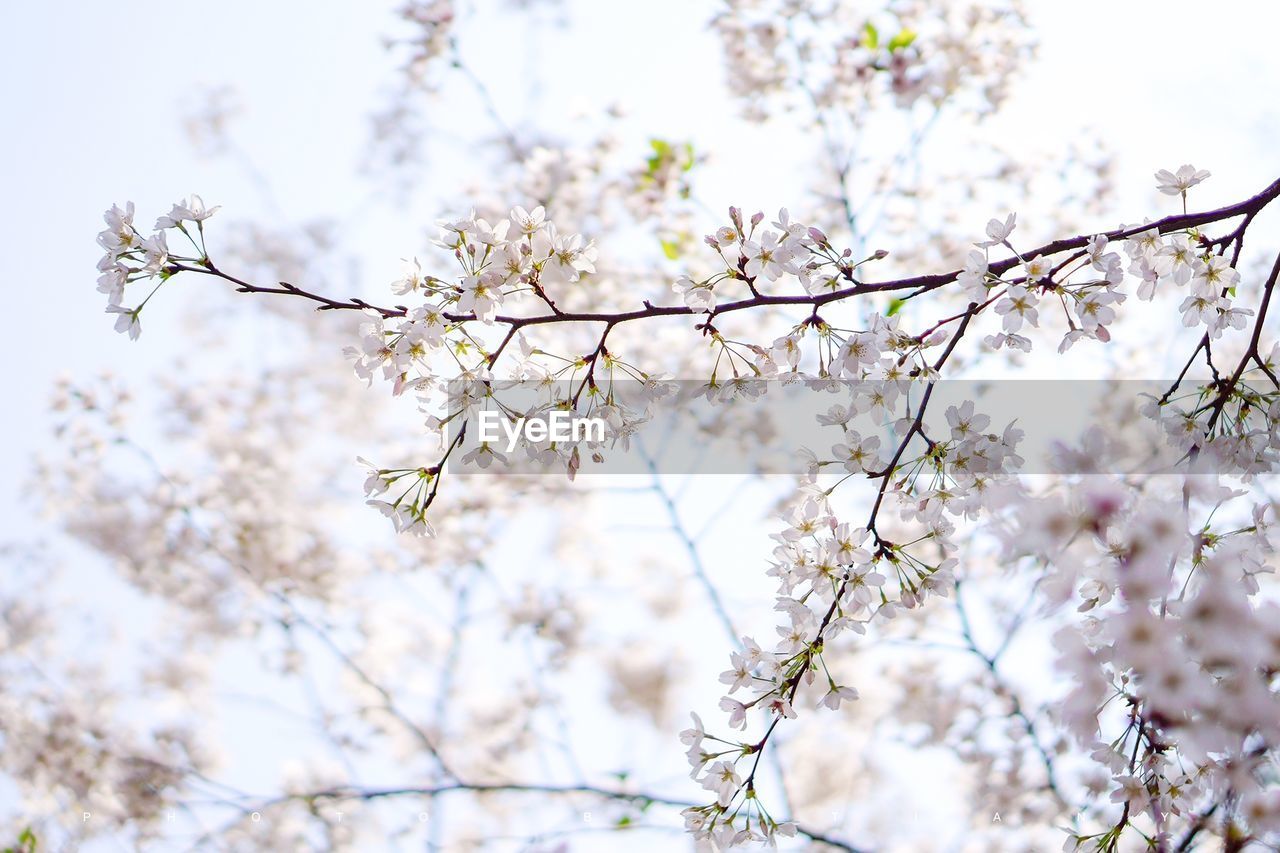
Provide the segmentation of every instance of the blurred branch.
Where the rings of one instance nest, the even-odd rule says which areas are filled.
[[[560,795],[584,794],[611,801],[629,803],[641,806],[652,804],[685,808],[696,804],[692,802],[646,792],[631,792],[586,785],[563,785],[512,783],[481,783],[471,784],[457,782],[440,785],[417,787],[360,788],[336,787],[266,799],[244,809],[244,814],[258,813],[292,802],[303,802],[310,805],[318,801],[369,801],[400,797],[418,797],[431,799],[446,794],[458,792],[483,793],[522,793]],[[850,853],[866,853],[862,849],[814,830],[809,830],[797,825],[797,832],[813,841]],[[210,839],[213,835],[207,834],[197,841],[197,847]]]
[[[970,652],[981,660],[995,685],[997,693],[1007,698],[1010,708],[1009,715],[1017,719],[1022,726],[1027,738],[1034,747],[1040,758],[1046,774],[1045,789],[1051,792],[1062,808],[1070,810],[1070,806],[1058,785],[1053,758],[1041,742],[1032,719],[1026,711],[1014,690],[1005,682],[998,669],[997,655],[988,655],[980,650],[973,635],[971,623],[962,598],[962,581],[957,577],[955,584],[955,605],[960,620],[962,635]],[[1002,652],[1007,644],[1002,644]]]

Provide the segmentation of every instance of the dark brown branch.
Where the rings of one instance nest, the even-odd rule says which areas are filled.
[[[849,287],[823,294],[762,295],[723,304],[716,309],[716,315],[765,306],[803,305],[816,307],[859,295],[912,290],[912,296],[939,288],[955,281],[958,271],[910,277],[876,283],[856,282]],[[1163,233],[1196,227],[1244,215],[1247,222],[1280,195],[1280,180],[1276,180],[1261,192],[1244,201],[1205,212],[1174,215],[1146,224],[1102,232],[1109,240],[1119,240],[1153,229]],[[239,292],[296,296],[319,303],[318,310],[374,310],[385,318],[402,317],[408,313],[404,306],[386,307],[371,304],[359,298],[336,300],[281,281],[277,287],[258,286],[222,272],[209,261],[206,266],[172,265],[171,272],[193,272],[220,277],[236,285]],[[495,322],[516,328],[562,322],[604,322],[612,325],[653,317],[694,315],[695,311],[687,306],[655,306],[645,301],[643,308],[618,312],[562,312],[524,317],[497,315]],[[1022,253],[1026,257],[1049,255],[1086,247],[1092,234],[1056,240]],[[1015,257],[990,264],[991,272],[999,276],[1021,262]],[[468,322],[477,320],[474,314],[446,313],[445,317],[452,322]],[[1237,239],[1242,236],[1238,227],[1229,237]]]
[[[1212,430],[1250,361],[1255,360],[1261,362],[1261,355],[1258,349],[1264,321],[1267,314],[1274,289],[1280,276],[1280,255],[1277,256],[1269,276],[1264,286],[1262,298],[1249,345],[1232,375],[1222,385],[1220,392],[1211,407],[1211,415],[1207,424],[1207,430]]]
[[[897,464],[914,436],[920,431],[923,418],[933,391],[936,386],[930,381],[921,399],[915,419],[905,435],[901,440],[891,461],[885,469],[871,476],[882,479],[877,497],[870,514],[867,529],[874,537],[878,546],[877,555],[889,554],[889,543],[884,542],[874,528],[888,485],[896,471]],[[849,583],[847,577],[837,586],[832,602],[825,613],[815,633],[810,649],[817,649],[822,646],[824,635],[840,606],[840,600]],[[950,357],[967,329],[969,322],[979,308],[976,304],[971,304],[955,333],[933,366],[935,372],[941,369]],[[787,702],[793,701],[805,674],[813,665],[814,654],[810,654],[778,691],[780,696],[787,691]],[[783,717],[779,714],[773,720],[763,736],[754,746],[756,758],[751,771],[744,785],[749,791],[753,783],[763,750]]]

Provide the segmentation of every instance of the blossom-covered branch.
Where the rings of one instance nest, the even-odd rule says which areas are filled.
[[[1280,195],[1280,180],[1240,203],[1200,213],[1185,213],[1186,194],[1209,175],[1189,167],[1156,173],[1160,190],[1184,201],[1184,212],[1097,234],[1063,238],[1028,250],[1015,247],[1016,215],[990,221],[960,270],[869,283],[868,272],[886,253],[860,258],[781,210],[770,228],[732,208],[727,223],[705,237],[716,271],[675,281],[684,305],[653,304],[611,311],[562,309],[565,298],[593,285],[598,250],[579,235],[561,233],[540,208],[517,208],[496,224],[474,216],[444,224],[438,245],[451,252],[461,271],[452,277],[423,275],[417,262],[392,289],[416,304],[385,307],[357,299],[336,300],[289,284],[259,286],[223,271],[205,250],[204,223],[211,212],[196,198],[180,204],[145,238],[133,227],[133,207],[108,211],[101,284],[121,329],[136,337],[141,310],[159,287],[180,273],[221,278],[241,292],[298,296],[325,310],[359,310],[366,315],[359,346],[348,348],[358,376],[391,380],[396,394],[411,390],[445,448],[434,463],[414,468],[370,468],[365,490],[399,529],[431,534],[427,516],[450,458],[461,448],[480,411],[523,414],[495,374],[505,353],[510,378],[556,386],[537,407],[601,414],[611,427],[610,439],[587,442],[587,451],[598,461],[639,430],[665,391],[660,366],[632,363],[607,339],[618,326],[688,315],[715,356],[703,393],[715,401],[750,395],[749,381],[779,379],[822,387],[849,380],[851,399],[818,419],[842,434],[828,456],[807,451],[808,476],[777,540],[770,572],[778,579],[779,642],[772,651],[745,637],[720,679],[730,690],[720,703],[733,729],[747,728],[749,712],[763,714],[763,733],[747,740],[709,735],[699,718],[683,735],[694,775],[716,800],[684,810],[689,830],[725,846],[777,837],[792,826],[771,816],[755,790],[760,762],[782,720],[796,717],[801,691],[818,683],[816,702],[833,710],[859,693],[835,680],[824,655],[843,632],[860,633],[955,587],[957,520],[1013,515],[1022,526],[1044,522],[1010,510],[1026,503],[1016,477],[1022,433],[1011,423],[997,433],[972,401],[946,409],[944,428],[928,417],[937,382],[968,332],[990,317],[1000,330],[982,339],[987,349],[1031,350],[1029,331],[1060,309],[1064,324],[1059,353],[1086,339],[1108,344],[1129,280],[1143,302],[1170,288],[1183,289],[1181,324],[1206,330],[1177,382],[1145,409],[1195,461],[1209,457],[1247,478],[1267,468],[1280,448],[1280,392],[1274,356],[1261,354],[1262,327],[1280,267],[1278,258],[1255,310],[1238,304],[1238,263],[1249,223]],[[1098,503],[1090,497],[1086,516],[1009,543],[1061,565],[1061,549],[1087,531],[1115,550],[1129,614],[1172,621],[1171,590],[1181,551],[1166,541],[1141,553],[1110,539],[1125,500]],[[1168,749],[1156,732],[1176,725],[1161,695],[1130,693],[1122,677],[1116,689],[1130,710],[1124,732],[1113,742],[1127,786],[1121,814],[1109,829],[1074,837],[1109,851],[1131,826],[1139,801],[1162,833],[1177,805],[1159,802],[1158,758]],[[808,312],[768,346],[720,332],[732,314],[798,307]],[[870,513],[859,527],[841,520],[831,496],[849,480],[872,480]],[[1250,325],[1255,327],[1237,367],[1223,380],[1211,360],[1212,342]],[[942,317],[914,333],[904,330],[898,309],[927,294],[937,294]],[[573,476],[584,459],[577,443],[525,448],[534,461],[559,463]],[[872,294],[900,294],[891,309],[845,327],[842,312]],[[1205,523],[1178,600],[1195,574],[1223,564],[1204,555],[1221,542]],[[556,327],[604,324],[588,352],[565,351]],[[1030,718],[1015,704],[1013,711],[1040,752],[1054,797],[1067,804]],[[484,439],[460,459],[482,467],[507,461],[501,450]],[[1179,395],[1191,363],[1203,351],[1214,379]],[[136,309],[121,308],[124,288],[140,280],[157,282]],[[638,403],[618,397],[614,379],[638,380],[645,390]],[[893,437],[885,459],[881,436],[853,428],[861,414]],[[1161,564],[1164,582],[1133,580],[1136,565]],[[166,232],[186,237],[194,253],[170,253]],[[1251,365],[1273,383],[1258,391],[1245,379]],[[1243,221],[1219,238],[1203,229],[1238,217]],[[1259,537],[1265,524],[1255,511],[1253,525],[1232,532]],[[994,659],[979,653],[965,622],[965,639],[995,675]],[[841,475],[828,487],[821,479],[828,467]],[[1162,600],[1157,616],[1145,608],[1153,596]],[[755,695],[747,702],[732,697],[744,687]]]

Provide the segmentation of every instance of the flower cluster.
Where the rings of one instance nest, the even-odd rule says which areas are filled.
[[[797,717],[796,700],[802,690],[813,691],[815,705],[833,710],[859,697],[856,690],[835,680],[823,655],[829,644],[843,633],[863,634],[874,619],[891,620],[898,612],[919,607],[931,596],[946,596],[954,584],[955,518],[977,516],[1021,462],[1015,450],[1022,434],[1011,425],[1000,435],[985,432],[991,419],[976,412],[972,401],[946,409],[944,435],[930,436],[925,428],[899,422],[906,433],[891,464],[881,462],[878,435],[864,438],[846,427],[870,394],[890,413],[901,403],[885,402],[884,383],[856,383],[851,405],[837,407],[819,420],[846,429],[845,442],[833,448],[834,460],[812,459],[812,474],[776,541],[769,574],[779,579],[776,609],[787,617],[777,630],[780,639],[769,651],[748,636],[730,657],[730,667],[719,678],[730,689],[720,702],[731,729],[747,729],[749,711],[763,711],[766,728],[761,739],[746,742],[707,735],[700,724],[683,734],[695,778],[717,795],[717,802],[685,811],[688,826],[698,837],[715,837],[722,846],[770,838],[770,819],[755,792],[755,773],[763,750],[778,721]],[[880,532],[888,523],[874,511],[866,527],[839,520],[829,498],[838,485],[857,474],[881,482],[883,491],[896,479],[892,492],[902,523],[915,532],[903,541],[892,541]],[[821,486],[816,474],[825,465],[840,465],[847,473],[833,486]],[[918,436],[918,453],[904,453]],[[749,697],[734,696],[743,689]]]
[[[438,378],[432,367],[432,356],[446,351],[461,359],[452,366],[462,366],[463,376],[484,379],[495,360],[467,330],[470,320],[492,326],[499,308],[509,301],[533,295],[555,311],[555,303],[547,289],[574,283],[595,271],[596,248],[577,234],[559,234],[540,206],[530,211],[516,206],[509,217],[493,225],[475,215],[443,224],[437,245],[452,252],[462,272],[454,283],[422,274],[419,262],[414,259],[404,277],[393,284],[391,290],[399,296],[419,296],[424,300],[397,318],[386,317],[376,310],[369,310],[370,320],[360,328],[361,346],[348,348],[358,376],[370,380],[376,374],[394,382],[395,393],[433,388]]]
[[[1160,288],[1185,288],[1188,292],[1180,305],[1183,325],[1187,327],[1203,325],[1212,339],[1217,339],[1228,329],[1244,329],[1252,310],[1236,307],[1232,299],[1240,277],[1227,259],[1213,251],[1211,246],[1201,244],[1200,236],[1192,231],[1163,235],[1149,230],[1136,235],[1126,242],[1125,250],[1131,261],[1128,272],[1139,279],[1138,298],[1152,300]]]
[[[1252,353],[1246,357],[1257,363],[1253,370],[1246,369],[1227,382],[1184,388],[1177,382],[1163,395],[1147,399],[1141,410],[1143,415],[1159,423],[1172,447],[1196,457],[1199,468],[1234,474],[1247,481],[1272,470],[1280,460],[1280,389],[1273,383],[1280,365],[1280,345],[1275,345],[1267,356]]]
[[[1276,604],[1253,604],[1260,574],[1269,572],[1277,546],[1273,506],[1240,501],[1246,493],[1222,486],[1210,477],[1181,478],[1184,500],[1173,503],[1123,481],[1081,480],[1017,508],[1005,538],[1012,557],[1029,553],[1049,558],[1057,583],[1078,585],[1080,624],[1061,629],[1056,636],[1060,666],[1072,676],[1073,689],[1063,704],[1063,722],[1080,744],[1110,774],[1111,797],[1086,809],[1106,827],[1072,832],[1065,850],[1113,850],[1120,836],[1131,828],[1172,844],[1172,827],[1205,821],[1225,803],[1257,834],[1280,830],[1280,801],[1263,776],[1266,751],[1280,741],[1280,700],[1272,685],[1280,660]],[[1123,807],[1119,820],[1106,811]]]
[[[783,0],[761,3],[756,0],[733,0],[711,21],[722,43],[731,93],[742,101],[748,116],[764,117],[777,107],[772,102],[807,90],[818,108],[862,112],[884,98],[903,110],[921,102],[940,103],[961,90],[974,94],[978,110],[989,110],[1002,101],[1012,72],[1029,56],[1031,44],[1019,4],[988,4],[959,0],[929,4],[896,4],[878,15],[867,17],[865,8],[842,0],[827,4],[801,4]],[[975,42],[986,46],[986,50],[974,50]]]
[[[720,293],[733,282],[742,282],[750,294],[759,297],[765,285],[772,285],[787,277],[794,277],[805,293],[814,296],[833,293],[856,282],[855,273],[863,264],[884,258],[887,253],[878,250],[871,256],[855,262],[849,249],[837,251],[822,230],[792,220],[787,208],[780,209],[770,228],[761,228],[766,215],[759,211],[744,222],[741,210],[732,206],[729,211],[729,223],[704,237],[705,244],[716,251],[723,266],[715,275],[697,280],[687,275],[679,277],[673,284],[673,291],[683,298],[684,304],[698,312],[715,313]],[[781,360],[794,368],[794,349]]]
[[[969,252],[957,281],[972,304],[984,307],[990,303],[1002,322],[1002,331],[985,339],[995,349],[1006,347],[1030,352],[1032,340],[1021,333],[1025,327],[1036,328],[1040,322],[1040,302],[1046,296],[1056,296],[1064,312],[1068,329],[1058,349],[1062,353],[1082,338],[1110,341],[1108,327],[1116,318],[1115,306],[1124,301],[1125,295],[1118,290],[1124,279],[1120,255],[1108,251],[1109,241],[1105,235],[1094,235],[1082,252],[1056,265],[1049,256],[1042,254],[1025,258],[1011,245],[1010,236],[1016,228],[1016,215],[1011,214],[1005,220],[991,219],[986,228],[988,239],[975,244],[977,248]],[[1002,277],[991,270],[990,250],[996,246],[1008,247],[1019,261],[1020,276]]]
[[[810,455],[813,474],[831,465],[846,473],[836,485],[825,489],[811,478],[778,540],[769,574],[779,577],[778,609],[787,615],[777,646],[767,651],[747,637],[720,678],[730,691],[720,702],[731,728],[746,729],[751,710],[763,711],[767,727],[759,740],[745,741],[708,736],[700,725],[684,734],[694,775],[717,801],[685,811],[690,829],[699,837],[715,837],[722,846],[760,837],[770,841],[768,818],[755,791],[755,768],[777,723],[796,716],[795,700],[822,675],[825,687],[817,704],[834,708],[857,693],[835,681],[823,656],[827,643],[845,631],[864,633],[875,618],[916,606],[931,594],[946,594],[956,565],[953,517],[983,518],[985,511],[1009,506],[1022,491],[1006,476],[1022,463],[1015,450],[1022,434],[1010,424],[1003,435],[986,434],[990,421],[970,401],[946,411],[948,438],[931,434],[920,412],[902,411],[913,383],[927,384],[938,372],[922,355],[926,346],[945,343],[950,335],[937,326],[918,336],[900,332],[897,317],[874,316],[866,330],[842,330],[815,316],[767,349],[757,348],[756,374],[777,375],[775,360],[798,377],[820,383],[831,377],[858,378],[848,405],[835,407],[819,419],[846,432],[829,459]],[[1049,294],[1066,310],[1068,330],[1059,351],[1086,337],[1107,343],[1125,278],[1124,264],[1107,235],[1094,235],[1076,254],[1057,262],[1045,253],[1020,253],[1011,242],[1016,216],[992,220],[956,280],[970,303],[964,322],[988,309],[1001,318],[1002,332],[987,339],[988,345],[1030,349],[1031,341],[1018,332],[1039,325],[1038,302]],[[1247,477],[1267,468],[1277,460],[1280,384],[1270,391],[1256,389],[1237,373],[1230,387],[1200,387],[1191,413],[1155,400],[1147,409],[1181,437],[1184,448],[1224,458]],[[753,239],[762,216],[753,217],[745,233],[736,210],[731,225],[706,240],[724,256],[727,270],[706,282],[680,281],[676,287],[691,307],[715,313],[715,285],[739,279],[751,287],[789,275],[799,278],[809,293],[828,265],[837,271],[828,281],[856,281],[846,256],[823,258],[826,241],[821,232],[789,228],[784,210],[774,228]],[[1238,277],[1207,241],[1192,249],[1192,235],[1133,229],[1123,246],[1139,276],[1182,283],[1211,280],[1214,298],[1225,300]],[[1178,552],[1145,540],[1167,508],[1142,516],[1128,550],[1143,559],[1127,562],[1124,577],[1135,583],[1146,565],[1146,584],[1154,584]],[[840,481],[863,476],[882,483],[869,524],[856,528],[838,518],[828,499]],[[1217,728],[1198,754],[1221,748],[1252,731],[1274,710],[1264,676],[1258,706],[1226,734]],[[944,556],[927,558],[885,537],[880,508],[885,499],[900,504],[902,520],[918,530],[906,540]],[[1211,339],[1227,328],[1241,328],[1248,313],[1217,301],[1203,316]],[[1153,720],[1126,730],[1130,741],[1157,744],[1154,725],[1169,725],[1161,715],[1188,713],[1175,694]],[[803,340],[811,329],[822,339],[816,377],[805,376]],[[1178,691],[1195,689],[1187,672],[1148,675]],[[878,426],[893,423],[898,432],[890,462],[884,460]],[[1110,600],[1114,585],[1094,579],[1086,592],[1092,602]],[[1186,652],[1156,647],[1155,656],[1185,668]],[[1195,564],[1204,565],[1215,537],[1205,532]],[[1078,526],[1048,528],[1069,533],[1042,552],[1048,560]],[[850,428],[854,416],[870,414],[871,434]],[[994,246],[1012,251],[1014,260],[993,262]],[[1248,616],[1237,607],[1216,611],[1226,620]],[[1274,384],[1273,356],[1258,365]],[[1262,661],[1244,672],[1274,672],[1274,665]],[[1144,602],[1170,590],[1143,587]],[[1132,744],[1123,738],[1112,754],[1120,757]],[[1202,569],[1199,584],[1209,584],[1216,573]],[[1205,176],[1193,171],[1184,182],[1192,186]],[[1210,562],[1229,565],[1237,550]],[[1112,554],[1119,553],[1115,537],[1105,538]],[[1025,531],[1016,541],[1044,541]],[[1254,555],[1248,562],[1260,570],[1265,560]],[[1120,792],[1133,789],[1117,778]]]
[[[105,283],[191,271],[223,276],[245,289],[305,296],[327,307],[363,310],[359,344],[346,350],[360,378],[390,381],[395,396],[411,391],[432,430],[453,435],[432,465],[385,468],[366,463],[368,500],[402,531],[430,535],[428,516],[447,463],[482,414],[525,417],[552,412],[595,413],[609,424],[609,436],[577,445],[524,446],[529,459],[563,465],[572,479],[586,456],[600,461],[607,442],[624,447],[669,389],[657,374],[621,357],[606,342],[616,325],[661,316],[691,319],[715,356],[698,391],[712,402],[750,401],[769,391],[769,381],[847,396],[816,419],[841,433],[828,454],[800,451],[808,469],[782,520],[767,574],[776,579],[777,641],[742,637],[721,677],[729,730],[759,729],[756,737],[710,735],[699,718],[683,736],[693,776],[715,799],[683,812],[690,831],[723,847],[786,836],[795,827],[772,816],[757,793],[757,771],[776,728],[808,707],[836,708],[859,697],[832,659],[838,641],[874,629],[956,588],[962,526],[993,525],[1003,531],[1010,559],[1033,556],[1052,567],[1055,589],[1077,588],[1085,624],[1058,641],[1077,686],[1063,712],[1076,736],[1111,773],[1110,790],[1124,817],[1098,832],[1077,831],[1070,842],[1108,850],[1140,814],[1150,815],[1158,836],[1169,818],[1229,800],[1251,811],[1250,824],[1267,830],[1278,812],[1265,786],[1223,781],[1256,773],[1279,735],[1272,680],[1279,666],[1270,615],[1249,602],[1274,552],[1268,508],[1255,505],[1246,519],[1233,502],[1246,492],[1184,479],[1181,504],[1141,493],[1144,484],[1068,485],[1066,496],[1036,496],[1017,478],[1023,434],[1012,422],[1000,428],[970,400],[930,408],[937,383],[962,337],[983,322],[999,324],[987,346],[1030,351],[1033,333],[1061,308],[1066,328],[1059,352],[1084,339],[1110,343],[1125,283],[1136,277],[1140,301],[1152,301],[1160,288],[1189,288],[1181,307],[1184,325],[1206,327],[1200,346],[1214,379],[1197,384],[1185,368],[1167,392],[1144,406],[1188,461],[1248,481],[1280,460],[1280,348],[1260,354],[1261,321],[1280,273],[1280,260],[1266,284],[1253,337],[1235,370],[1218,370],[1210,343],[1247,326],[1253,311],[1233,305],[1243,226],[1215,241],[1176,218],[1024,249],[1015,245],[1017,215],[991,219],[957,272],[877,283],[868,280],[883,250],[862,258],[781,210],[766,228],[766,215],[730,208],[727,222],[705,237],[715,272],[674,281],[682,303],[607,313],[562,309],[595,275],[597,252],[591,241],[558,230],[541,207],[445,222],[436,245],[451,253],[460,269],[448,279],[425,274],[415,259],[391,290],[413,304],[384,308],[305,293],[296,287],[258,288],[220,272],[203,251],[203,206],[196,199],[157,221],[158,235],[144,241],[132,228],[132,208],[107,212]],[[803,305],[804,319],[756,339],[727,333],[729,314]],[[554,353],[542,338],[549,325],[603,323],[590,351]],[[964,310],[925,325],[902,306],[941,287],[963,299]],[[849,482],[870,482],[870,515],[853,522],[835,493]],[[163,233],[196,222],[197,259],[170,256]],[[1083,450],[1062,452],[1104,471],[1109,447],[1093,433]],[[484,439],[460,461],[486,468],[510,454]],[[1182,196],[1208,175],[1186,167],[1159,180]],[[886,310],[848,311],[858,297],[902,292]],[[636,380],[640,393],[628,400],[615,388],[615,376]],[[1233,655],[1218,634],[1257,648],[1254,655]],[[538,388],[536,399],[515,399],[516,384]],[[1115,722],[1120,734],[1108,739],[1094,731]]]
[[[169,214],[158,217],[152,235],[144,238],[134,225],[135,207],[130,201],[123,210],[116,204],[104,214],[105,228],[98,236],[98,242],[105,252],[98,264],[98,291],[107,295],[107,312],[118,315],[114,328],[136,340],[141,333],[140,315],[147,301],[174,271],[174,265],[188,262],[203,263],[207,258],[203,243],[203,222],[217,211],[218,207],[207,208],[198,194],[174,204]],[[135,308],[123,306],[126,286],[132,282],[160,280]],[[171,252],[166,233],[171,230],[180,232],[197,251],[194,257]],[[195,232],[194,236],[184,223],[193,223]]]
[[[1192,228],[1166,234],[1154,229],[1128,228],[1122,246],[1129,260],[1127,268],[1106,234],[1094,235],[1083,249],[1056,263],[1047,255],[1022,256],[1009,240],[1016,227],[1015,215],[991,220],[987,227],[987,238],[968,254],[957,281],[971,302],[983,306],[993,302],[994,312],[1002,317],[1002,331],[985,339],[992,348],[1008,347],[1029,352],[1033,342],[1020,332],[1041,324],[1041,301],[1050,296],[1063,311],[1068,329],[1058,349],[1063,352],[1082,339],[1110,341],[1109,329],[1127,295],[1120,289],[1130,275],[1138,280],[1137,295],[1140,300],[1152,301],[1160,286],[1189,289],[1180,306],[1184,326],[1204,325],[1211,340],[1219,338],[1227,329],[1244,329],[1252,310],[1234,306],[1232,299],[1240,277],[1229,261]],[[1175,176],[1165,171],[1158,174],[1162,190],[1176,185],[1182,195],[1210,174],[1184,165]],[[1016,268],[1004,263],[1002,270],[1021,272],[1015,276],[993,273],[990,250],[998,245],[1011,250],[1020,263]]]
[[[456,15],[453,0],[410,0],[398,10],[399,17],[415,29],[414,36],[392,41],[391,44],[404,44],[410,49],[410,56],[406,66],[406,73],[418,86],[428,86],[428,72],[433,60],[445,54],[449,48],[452,25]]]

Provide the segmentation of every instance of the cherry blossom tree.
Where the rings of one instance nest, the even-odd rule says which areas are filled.
[[[193,303],[200,347],[153,378],[155,420],[132,421],[131,379],[65,384],[56,398],[62,452],[41,464],[36,480],[69,535],[107,559],[134,592],[163,611],[161,639],[132,684],[107,669],[23,666],[58,659],[44,613],[28,595],[6,603],[5,769],[26,799],[12,831],[72,839],[100,834],[232,849],[378,849],[394,841],[437,849],[553,849],[591,831],[583,849],[721,849],[762,843],[790,849],[941,849],[911,827],[957,823],[972,849],[1158,850],[1273,849],[1280,841],[1274,746],[1280,745],[1280,616],[1270,575],[1276,546],[1270,468],[1280,452],[1280,349],[1266,323],[1280,270],[1280,249],[1245,237],[1275,209],[1280,180],[1260,174],[1255,194],[1213,209],[1196,203],[1210,172],[1190,166],[1115,177],[1104,152],[1063,149],[1041,164],[1015,163],[984,130],[1016,72],[1034,59],[1034,38],[1017,3],[724,2],[709,22],[731,98],[750,122],[803,125],[809,166],[788,209],[710,212],[699,202],[698,175],[714,153],[672,139],[601,137],[552,142],[508,124],[461,47],[476,34],[451,0],[410,1],[389,47],[405,58],[390,105],[373,116],[380,179],[402,183],[415,166],[440,88],[457,82],[490,118],[495,167],[434,229],[434,242],[379,294],[345,295],[324,233],[273,234],[196,195],[154,212],[121,202],[106,211],[98,285],[117,330],[146,348],[154,303]],[[687,442],[723,439],[758,460],[771,399],[794,389],[822,399],[826,445],[788,447],[790,465],[742,470],[767,493],[769,549],[720,575],[648,442],[655,421],[697,397],[711,414]],[[233,649],[251,649],[272,691],[301,695],[317,746],[270,791],[226,782],[209,728],[208,666]],[[1087,431],[1055,447],[1050,469],[1032,467],[1023,413],[947,397],[949,382],[1083,370],[1104,387]],[[951,774],[964,811],[920,820],[877,796],[915,772],[894,759],[906,751]],[[673,535],[653,567],[596,521],[626,489],[647,494]],[[483,414],[529,418],[560,411],[606,423],[603,438],[506,444],[483,437]],[[551,505],[556,573],[504,561],[503,537]],[[220,373],[217,354],[240,321],[282,350]],[[1102,222],[1114,182],[1146,182],[1164,203]],[[611,773],[583,757],[594,739],[641,749]],[[1191,334],[1173,365],[1159,363],[1148,341]],[[610,478],[612,459],[644,457],[648,472]],[[927,143],[943,133],[967,155],[940,157]],[[755,526],[757,519],[731,507],[726,525]]]

